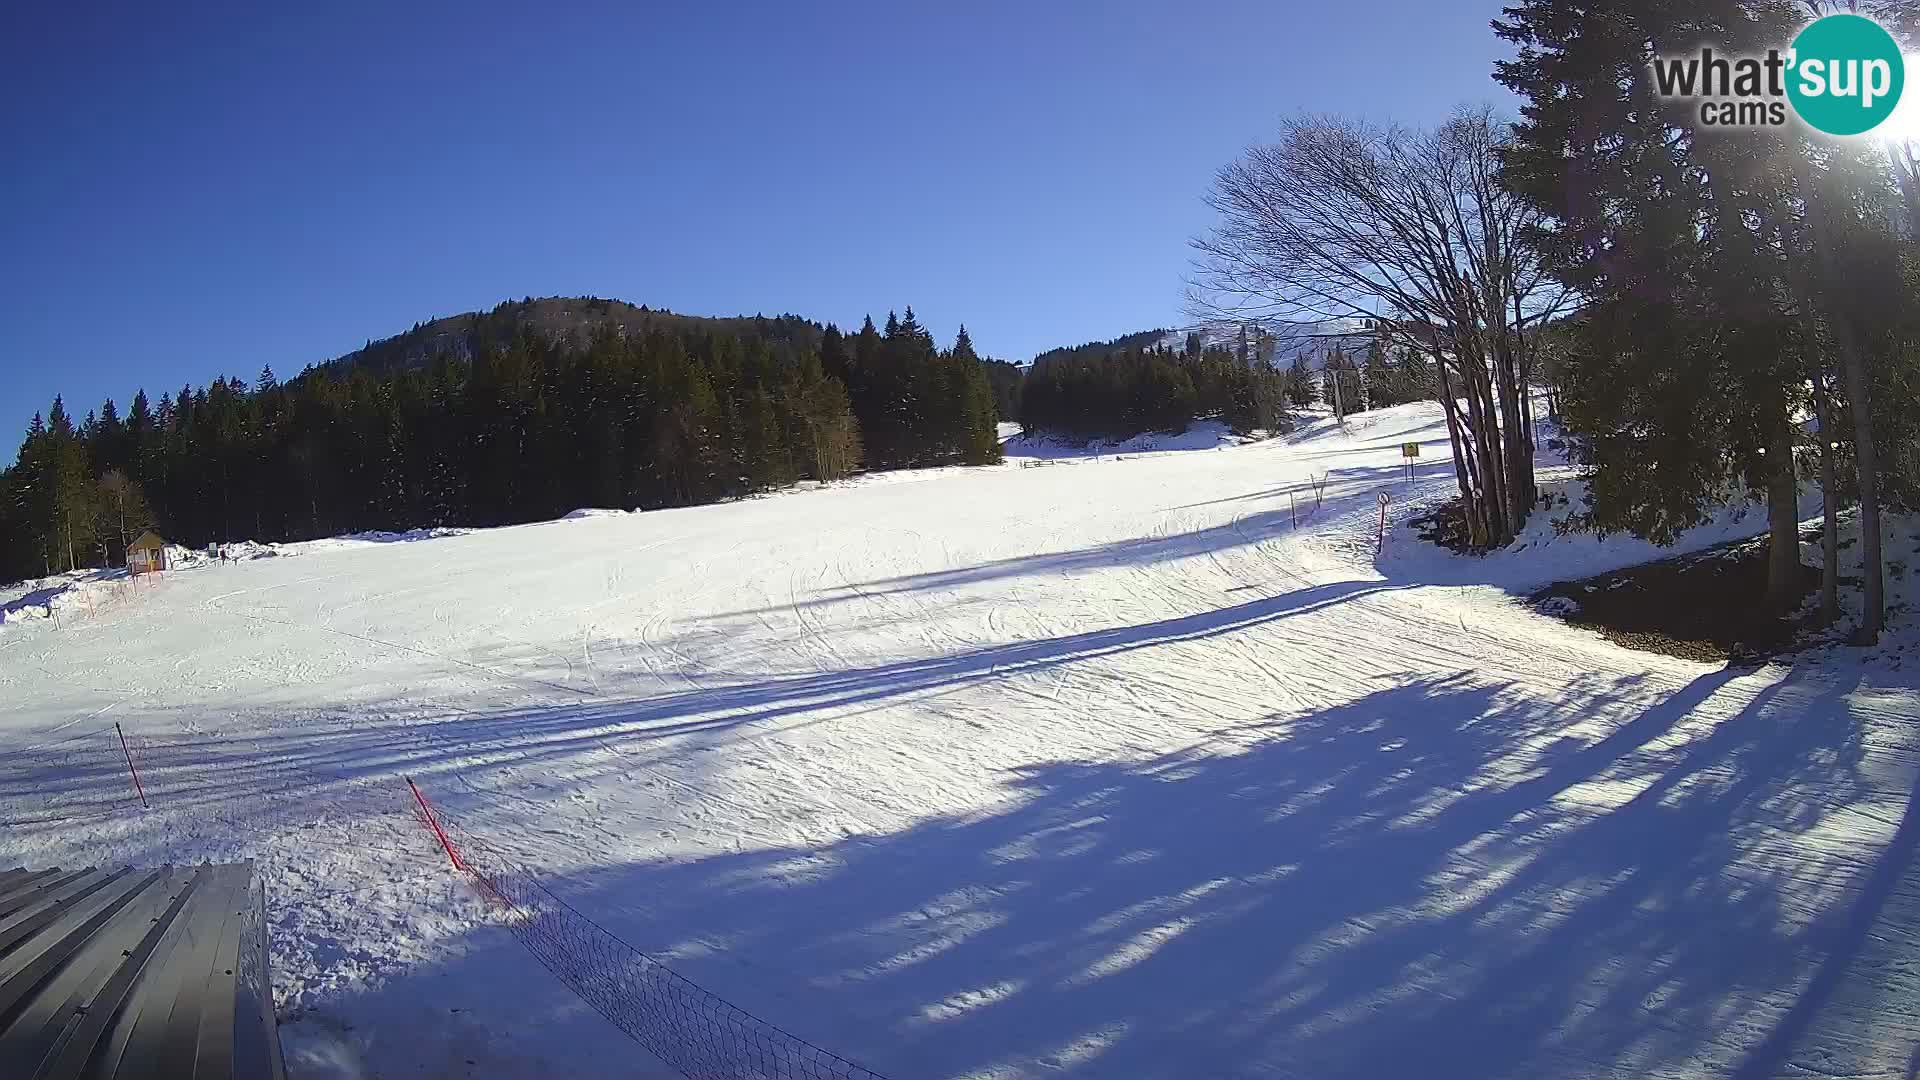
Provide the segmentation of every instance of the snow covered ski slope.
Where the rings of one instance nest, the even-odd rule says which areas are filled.
[[[408,808],[408,774],[467,828],[547,872],[553,888],[606,927],[738,1005],[892,1077],[1377,1077],[1906,1076],[1920,1036],[1914,675],[1886,661],[1725,670],[1622,649],[1518,606],[1516,590],[1625,557],[1621,547],[1574,540],[1478,560],[1374,547],[1378,490],[1393,493],[1393,517],[1451,487],[1443,432],[1431,407],[1407,406],[1248,445],[918,473],[701,509],[606,515],[405,542],[293,547],[282,557],[195,568],[87,617],[0,626],[0,866],[255,858],[270,887],[277,991],[296,1077],[664,1075],[526,955],[441,859]],[[100,746],[116,721],[136,741],[152,809],[138,810]],[[1403,484],[1398,444],[1426,443],[1414,485]],[[1326,504],[1313,514],[1310,477],[1326,473]]]

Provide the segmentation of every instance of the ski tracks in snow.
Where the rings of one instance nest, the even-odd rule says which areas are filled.
[[[8,830],[0,856],[92,863],[140,855],[259,857],[276,879],[283,999],[353,1013],[368,979],[431,997],[437,966],[486,915],[452,888],[396,796],[402,772],[417,772],[499,842],[573,888],[590,911],[628,913],[643,936],[804,1032],[848,1032],[846,1049],[903,1075],[1033,1076],[1071,1058],[1111,1075],[1396,1074],[1327,1056],[1325,1033],[1348,1021],[1379,1032],[1358,1054],[1422,1047],[1506,1014],[1444,1011],[1508,980],[1542,989],[1498,1003],[1517,1013],[1569,1000],[1568,1026],[1589,1023],[1623,972],[1556,968],[1584,917],[1628,941],[1663,941],[1661,902],[1684,908],[1796,881],[1768,918],[1803,935],[1727,957],[1725,1016],[1751,1016],[1660,1069],[1568,1052],[1551,1071],[1596,1076],[1720,1073],[1784,1008],[1818,938],[1905,821],[1916,755],[1912,692],[1867,676],[1721,672],[1623,650],[1527,611],[1492,587],[1434,587],[1383,577],[1372,562],[1372,476],[1397,463],[1397,444],[1327,436],[1341,457],[1323,514],[1290,531],[1285,492],[1325,466],[1321,441],[950,475],[681,510],[517,528],[192,571],[89,637],[9,627],[4,664],[31,656],[45,668],[0,726],[8,753],[107,722],[166,725],[199,755],[190,810]],[[1881,1077],[1906,1067],[1875,1049],[1917,1034],[1907,1018],[1885,1020],[1899,1037],[1872,1042],[1864,1005],[1818,1031],[1833,1054],[1801,1064]],[[536,1011],[517,1004],[477,1018],[500,1047],[541,1046],[555,1072],[621,1048],[546,1046]],[[1821,788],[1788,769],[1758,790],[1754,743],[1785,738],[1851,781]],[[1634,888],[1698,869],[1662,855],[1736,803],[1754,816],[1702,838],[1697,891],[1639,896]],[[1554,876],[1557,837],[1585,833],[1600,856],[1626,852],[1609,877]],[[737,976],[713,943],[754,942],[754,965],[796,975],[784,995]],[[393,1074],[432,1067],[375,1016],[360,1018]],[[1901,971],[1907,923],[1877,929],[1857,950],[1883,973]],[[1846,760],[1794,717],[1860,735]],[[1475,1076],[1538,1075],[1543,1060],[1517,1054]],[[1456,937],[1421,939],[1415,928],[1453,919]],[[1296,1014],[1319,994],[1340,999],[1304,1024]],[[1429,851],[1438,821],[1459,834]],[[1835,1000],[1874,999],[1846,981]],[[1397,794],[1396,820],[1372,819]],[[1502,949],[1533,966],[1501,968]]]

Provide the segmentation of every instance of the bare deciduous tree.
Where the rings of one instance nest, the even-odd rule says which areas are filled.
[[[1525,522],[1535,498],[1526,390],[1533,372],[1532,330],[1560,310],[1570,297],[1550,278],[1525,240],[1535,215],[1497,183],[1501,134],[1490,109],[1462,112],[1432,132],[1413,132],[1336,118],[1301,116],[1284,121],[1276,142],[1253,147],[1219,173],[1208,201],[1220,218],[1213,233],[1192,242],[1198,253],[1189,301],[1201,317],[1256,318],[1279,326],[1335,319],[1371,319],[1389,341],[1432,357],[1453,447],[1456,476],[1476,542],[1494,547],[1509,542]]]
[[[111,535],[118,539],[123,564],[127,547],[135,534],[153,525],[151,512],[139,486],[118,469],[108,469],[99,478],[98,485],[102,498],[98,504],[102,519],[97,531],[105,562],[105,539]]]

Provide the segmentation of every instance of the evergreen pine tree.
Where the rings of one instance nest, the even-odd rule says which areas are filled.
[[[463,349],[419,361],[375,362],[389,342],[347,365],[319,365],[282,384],[267,368],[250,384],[225,376],[160,397],[157,407],[138,392],[123,420],[111,401],[77,427],[62,401],[29,429],[16,462],[0,473],[0,579],[124,559],[125,533],[147,523],[187,545],[232,538],[295,539],[354,529],[396,529],[419,525],[488,525],[550,517],[580,505],[657,505],[698,502],[786,483],[804,474],[830,482],[863,467],[863,410],[875,416],[887,451],[880,464],[993,460],[997,455],[996,384],[964,333],[950,353],[939,353],[912,310],[891,319],[891,340],[866,320],[854,338],[788,316],[718,326],[655,315],[641,329],[605,327],[560,339],[530,332],[527,318],[543,301],[464,321]]]
[[[1286,391],[1289,400],[1294,407],[1307,407],[1319,401],[1318,381],[1303,355],[1295,355],[1286,373]]]
[[[1663,542],[1703,519],[1737,482],[1766,495],[1772,532],[1768,595],[1783,609],[1797,601],[1798,553],[1793,417],[1808,408],[1803,357],[1812,320],[1790,313],[1782,300],[1802,293],[1807,275],[1788,260],[1808,243],[1792,237],[1796,212],[1818,194],[1800,182],[1798,135],[1783,134],[1784,151],[1753,152],[1747,143],[1697,137],[1688,106],[1657,99],[1648,66],[1653,56],[1708,41],[1736,56],[1791,39],[1797,19],[1782,5],[1758,6],[1727,0],[1637,5],[1605,20],[1579,19],[1567,0],[1522,0],[1507,7],[1495,31],[1520,47],[1515,58],[1498,64],[1496,78],[1530,102],[1505,158],[1505,184],[1546,214],[1551,227],[1540,239],[1560,276],[1591,301],[1569,331],[1581,341],[1566,357],[1562,418],[1581,440],[1590,466],[1591,523],[1603,531],[1624,529]]]

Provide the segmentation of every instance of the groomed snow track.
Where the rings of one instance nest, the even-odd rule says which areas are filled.
[[[1392,491],[1396,516],[1451,485],[1438,415],[1415,405],[1250,446],[908,475],[715,507],[572,520],[400,544],[344,545],[176,575],[142,600],[60,630],[30,622],[0,630],[0,741],[15,769],[0,779],[1,863],[63,864],[255,859],[270,889],[277,988],[295,1077],[467,1070],[490,1076],[631,1074],[634,1046],[542,971],[484,899],[450,872],[410,814],[402,775],[417,775],[452,815],[599,925],[725,999],[891,1076],[1844,1076],[1905,1077],[1916,1045],[1915,682],[1894,657],[1729,670],[1632,652],[1526,611],[1513,596],[1550,577],[1600,570],[1616,549],[1565,547],[1472,560],[1373,552],[1376,491]],[[54,747],[116,721],[141,740],[151,812]],[[1325,472],[1328,504],[1296,532],[1288,500]],[[1402,485],[1398,444],[1426,443],[1415,484]]]

